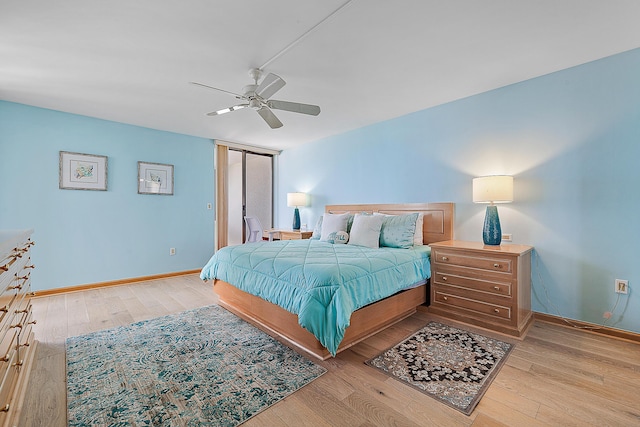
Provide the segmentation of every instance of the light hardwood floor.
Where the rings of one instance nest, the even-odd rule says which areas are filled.
[[[420,312],[321,364],[329,370],[327,374],[248,421],[244,426],[499,426],[565,426],[606,425],[623,426],[640,425],[640,345],[538,321],[534,323],[523,341],[501,336],[497,337],[517,344],[506,363],[473,413],[468,417],[367,366],[363,362],[423,326],[435,316]],[[56,427],[66,426],[65,338],[216,303],[211,283],[204,284],[193,275],[33,299],[38,346],[20,426],[29,427],[39,426]],[[477,332],[494,335],[478,328]]]

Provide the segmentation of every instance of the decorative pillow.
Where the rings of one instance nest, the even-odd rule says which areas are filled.
[[[329,235],[334,232],[343,231],[347,231],[347,222],[350,215],[348,212],[344,214],[324,214],[321,227],[321,234],[320,241],[326,241],[329,239]]]
[[[384,219],[380,234],[380,246],[396,248],[411,248],[414,244],[414,236],[416,228],[416,224],[419,214],[414,212],[413,214],[397,215],[379,215]]]
[[[345,244],[347,243],[349,239],[349,235],[347,232],[343,231],[336,231],[338,232],[333,232],[329,234],[327,241],[328,243],[337,244]]]
[[[416,222],[415,230],[413,238],[413,245],[416,246],[424,245],[423,238],[423,231],[424,213],[420,212],[418,215]],[[398,215],[392,215],[375,212],[374,215],[378,215],[388,217],[393,217]],[[384,227],[384,221],[383,223],[383,229]]]
[[[321,234],[322,226],[323,216],[320,216],[313,230],[313,235],[309,238],[313,240],[318,240],[321,238]]]
[[[349,215],[347,222],[347,228],[346,230],[348,234],[349,232],[350,234],[351,230],[354,220],[354,215],[349,213],[348,215]]]
[[[353,223],[348,244],[353,245],[364,246],[372,248],[378,248],[379,246],[381,229],[385,217],[365,214],[356,214]]]

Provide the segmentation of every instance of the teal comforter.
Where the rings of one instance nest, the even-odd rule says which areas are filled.
[[[352,245],[332,244],[315,240],[290,240],[269,242],[265,241],[226,247],[217,251],[202,270],[200,276],[203,280],[214,279],[223,280],[246,292],[260,297],[297,315],[299,324],[315,335],[331,354],[335,355],[338,347],[350,322],[351,315],[355,310],[424,281],[430,277],[429,246],[421,246],[409,249],[382,248],[376,249]]]

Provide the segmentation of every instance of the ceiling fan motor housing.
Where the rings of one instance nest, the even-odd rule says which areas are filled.
[[[262,103],[256,98],[251,98],[249,102],[249,108],[251,108],[255,110],[262,108]]]

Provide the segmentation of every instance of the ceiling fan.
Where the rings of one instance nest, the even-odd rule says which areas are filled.
[[[223,109],[207,113],[208,116],[214,116],[227,113],[248,107],[255,110],[272,129],[280,128],[284,125],[275,115],[271,110],[274,109],[317,116],[321,111],[319,106],[286,101],[274,100],[269,99],[287,83],[282,78],[272,73],[267,74],[259,85],[258,81],[262,75],[262,70],[255,68],[249,71],[250,77],[254,80],[254,84],[249,84],[243,88],[243,94],[239,94],[200,83],[194,82],[189,83],[222,92],[228,93],[245,102]]]

